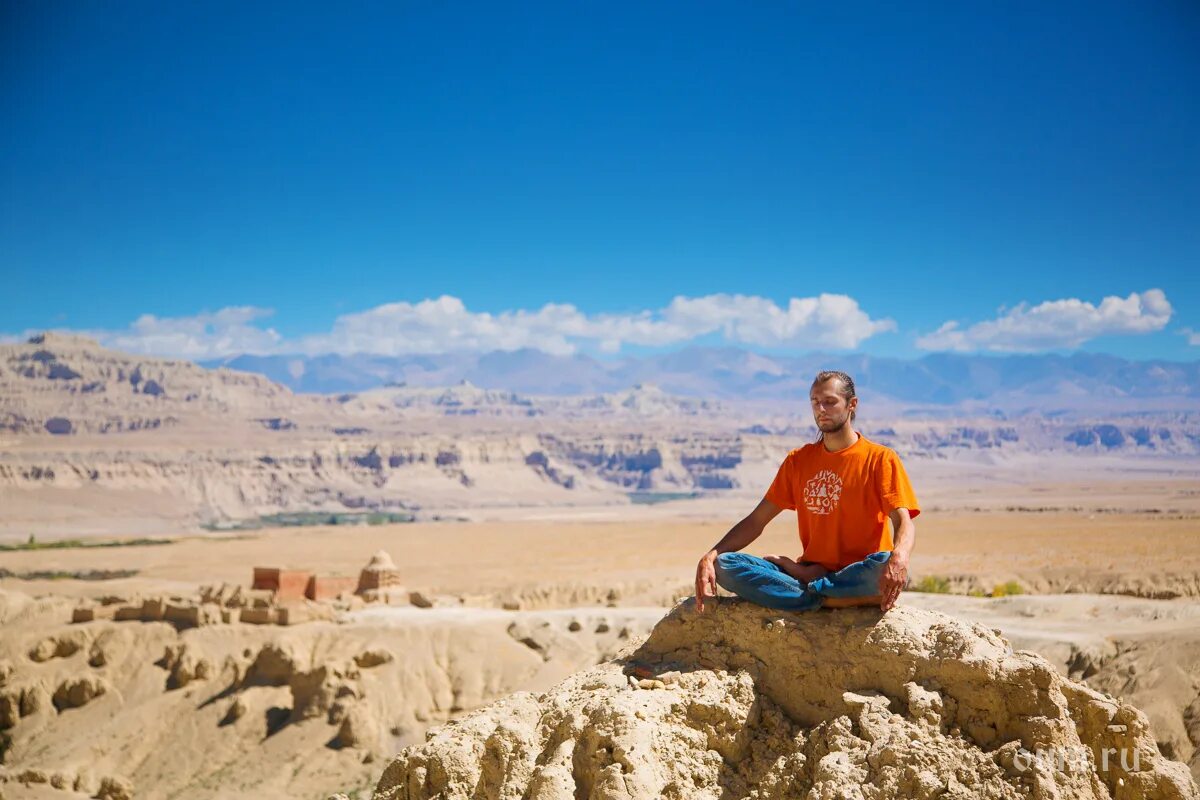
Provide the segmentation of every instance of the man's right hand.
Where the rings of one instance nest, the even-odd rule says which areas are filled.
[[[704,602],[706,597],[715,598],[717,593],[715,569],[715,561],[718,554],[715,550],[711,550],[699,560],[696,571],[695,590],[696,611],[703,613],[704,609]]]

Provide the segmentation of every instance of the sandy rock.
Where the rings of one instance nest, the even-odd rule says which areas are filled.
[[[31,648],[28,655],[32,661],[42,663],[54,658],[68,658],[81,650],[88,644],[89,636],[85,631],[72,631],[67,633],[44,638]]]
[[[414,606],[421,608],[448,607],[457,606],[462,604],[462,600],[459,596],[451,595],[440,595],[430,594],[420,591],[413,591],[409,593],[409,602]]]
[[[108,684],[103,679],[89,675],[81,677],[68,679],[61,683],[55,691],[52,698],[53,705],[61,712],[68,709],[80,707],[90,702],[108,691]]]
[[[288,682],[293,698],[292,719],[310,718],[327,714],[336,701],[348,698],[356,698],[360,696],[360,691],[355,683],[358,673],[356,668],[327,664],[323,664],[310,670],[294,672]]]
[[[76,773],[72,786],[72,789],[76,792],[91,796],[95,795],[99,788],[99,783],[89,768],[83,768]]]
[[[0,730],[4,730],[15,726],[21,718],[20,705],[22,692],[19,688],[6,688],[0,692]]]
[[[134,647],[138,639],[138,632],[121,626],[107,626],[99,630],[89,647],[87,661],[90,667],[99,669],[118,661]]]
[[[943,709],[943,702],[940,694],[916,683],[910,682],[904,685],[905,699],[907,706],[908,716],[912,719],[921,721],[934,728],[940,728]]]
[[[50,707],[51,701],[50,695],[41,683],[36,682],[20,686],[10,686],[0,691],[0,730],[8,729],[16,725],[21,719],[35,715],[41,711]]]
[[[247,685],[261,685],[278,686],[287,685],[294,674],[301,670],[300,657],[294,649],[281,645],[272,643],[262,647],[247,670],[243,682]]]
[[[577,674],[540,696],[519,694],[430,732],[425,743],[407,748],[386,769],[376,790],[376,799],[504,797],[649,799],[654,798],[935,798],[1195,798],[1198,792],[1185,766],[1160,756],[1141,712],[1060,676],[1046,660],[1012,649],[990,630],[933,612],[901,607],[885,615],[868,608],[789,616],[732,600],[701,617],[687,604],[676,607],[637,650],[620,659]],[[1129,770],[1110,760],[1105,771],[1096,760],[1103,747],[1137,751],[1141,768]],[[1062,769],[1049,768],[1037,758],[1058,752],[1086,754],[1081,763]],[[634,667],[670,674],[672,679],[635,677]],[[630,690],[630,682],[654,681],[652,690]]]
[[[88,661],[89,666],[98,668],[106,665],[109,660],[109,656],[106,650],[97,643],[94,643],[89,650]]]
[[[107,776],[102,779],[98,790],[95,796],[96,800],[133,800],[134,794],[132,784],[126,779],[114,776]]]
[[[171,690],[181,688],[196,680],[207,680],[215,676],[216,672],[215,667],[209,659],[193,654],[186,644],[173,644],[167,646],[163,655],[158,664],[168,670],[169,674],[167,684],[167,688]]]
[[[364,604],[405,605],[411,605],[410,592],[400,587],[392,587],[383,589],[370,589],[362,591],[359,595]]]
[[[45,784],[49,783],[50,775],[48,771],[37,768],[28,768],[17,774],[17,779],[20,783],[27,784]]]
[[[359,705],[352,708],[342,721],[332,743],[335,747],[344,748],[364,748],[373,749],[380,746],[380,735],[382,727],[379,720],[365,706]]]
[[[249,705],[243,697],[237,696],[230,704],[226,712],[221,721],[222,726],[232,724],[246,715],[249,710]]]
[[[33,716],[42,711],[50,708],[52,703],[50,694],[42,683],[38,682],[23,687],[20,699],[20,711],[23,718]]]
[[[239,598],[243,587],[237,584],[222,583],[214,585],[205,585],[200,587],[199,598],[201,603],[210,603],[223,606],[233,607],[236,603],[235,598]]]
[[[247,607],[240,610],[239,620],[244,623],[259,625],[266,625],[277,624],[279,621],[279,613],[280,609],[272,607]]]
[[[371,668],[392,662],[394,658],[393,654],[387,650],[377,649],[370,649],[356,655],[354,659],[356,665],[361,668],[366,669]]]
[[[309,668],[294,649],[278,644],[267,644],[259,651],[241,682],[241,686],[287,686],[291,691],[293,702],[290,717],[293,721],[328,715],[338,701],[347,702],[362,697],[362,691],[357,682],[360,675],[359,668],[354,663],[325,663]]]

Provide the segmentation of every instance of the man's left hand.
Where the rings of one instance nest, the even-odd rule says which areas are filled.
[[[908,562],[907,558],[894,552],[885,565],[879,581],[879,593],[881,597],[881,610],[885,612],[893,608],[906,583]]]

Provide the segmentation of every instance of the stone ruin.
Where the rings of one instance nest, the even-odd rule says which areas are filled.
[[[401,590],[399,572],[389,554],[381,549],[373,556],[357,578],[333,575],[321,575],[302,570],[272,567],[253,567],[251,586],[223,584],[201,587],[198,596],[105,597],[95,601],[87,601],[73,609],[72,622],[78,623],[101,619],[120,621],[165,621],[182,628],[235,623],[289,625],[318,620],[332,620],[337,612],[353,610],[369,602],[413,601]]]
[[[389,590],[398,590],[400,586],[400,574],[387,551],[379,550],[372,557],[365,568],[361,571],[355,593],[365,598],[374,597],[385,599]]]

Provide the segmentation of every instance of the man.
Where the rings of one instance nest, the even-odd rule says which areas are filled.
[[[858,400],[852,378],[842,372],[827,371],[817,374],[810,391],[812,411],[821,435],[817,442],[790,452],[762,501],[701,558],[696,571],[696,608],[703,613],[706,598],[715,597],[717,584],[737,595],[770,608],[797,611],[826,607],[878,604],[885,613],[893,607],[907,579],[907,569],[915,538],[914,518],[921,512],[906,474],[895,451],[867,440],[853,428]],[[769,522],[785,509],[797,511],[803,561],[772,555],[761,558],[738,552],[755,540]]]

